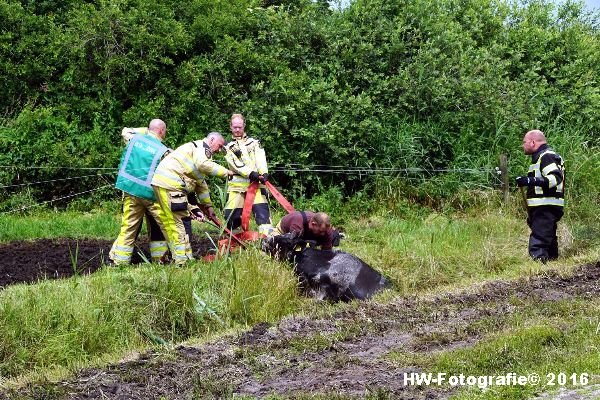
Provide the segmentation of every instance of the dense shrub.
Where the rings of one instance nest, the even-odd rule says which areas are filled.
[[[597,15],[588,13],[581,3],[570,2],[557,6],[548,1],[534,0],[516,4],[498,0],[356,0],[344,9],[330,8],[323,1],[191,0],[184,3],[167,0],[122,0],[39,2],[10,0],[0,3],[0,80],[5,94],[0,99],[0,164],[19,167],[0,169],[1,185],[64,177],[62,169],[27,169],[32,166],[59,167],[116,167],[121,147],[119,133],[122,126],[141,126],[154,117],[164,118],[169,125],[168,145],[175,146],[213,130],[227,131],[229,114],[240,111],[247,116],[249,133],[262,139],[271,164],[331,165],[437,169],[452,168],[494,168],[500,153],[509,153],[515,175],[526,162],[520,151],[521,136],[527,129],[541,128],[564,155],[570,168],[578,169],[580,156],[598,144],[600,121],[600,46]],[[335,183],[346,193],[362,190],[367,179],[357,175],[276,173],[275,180],[298,196],[308,196]],[[39,198],[72,191],[71,185],[57,185],[32,191]],[[599,186],[594,173],[591,181],[573,182],[577,190],[588,191]],[[462,180],[482,179],[465,174]],[[481,184],[492,185],[492,175]]]

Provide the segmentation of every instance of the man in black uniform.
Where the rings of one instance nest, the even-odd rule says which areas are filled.
[[[526,133],[523,140],[524,153],[533,157],[527,176],[516,177],[516,182],[519,187],[527,187],[528,224],[531,229],[531,234],[529,240],[529,254],[535,260],[544,262],[558,258],[558,245],[556,233],[558,221],[563,217],[564,195],[564,164],[562,158],[548,146],[544,133],[539,130],[533,130]]]

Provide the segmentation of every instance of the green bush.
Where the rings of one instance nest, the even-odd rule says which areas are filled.
[[[589,149],[597,147],[600,116],[598,14],[587,13],[582,3],[569,2],[557,6],[546,0],[530,1],[520,4],[498,0],[356,0],[344,9],[330,9],[322,2],[298,1],[270,2],[255,0],[218,1],[194,0],[182,4],[172,1],[109,0],[97,2],[21,2],[10,0],[1,4],[0,80],[6,93],[0,100],[0,141],[7,150],[0,155],[0,164],[20,167],[0,171],[0,178],[7,184],[64,176],[65,172],[57,169],[30,170],[30,166],[116,167],[121,147],[120,127],[143,125],[155,116],[165,119],[170,129],[166,143],[173,147],[214,130],[227,131],[229,114],[240,111],[247,116],[249,133],[261,139],[271,164],[329,165],[435,169],[458,168],[494,169],[500,153],[509,153],[511,160],[521,160],[520,140],[526,130],[536,128],[546,131],[556,146],[570,142],[572,134]],[[366,189],[373,179],[338,174],[289,172],[276,174],[277,183],[297,197],[309,197],[334,184],[345,195]],[[436,188],[431,197],[450,197],[464,187],[493,186],[493,181],[468,174],[437,179],[421,190]],[[570,169],[590,168],[581,147],[570,147]],[[72,193],[72,185],[58,185],[33,191],[36,198],[47,200],[50,193]],[[580,181],[582,191],[596,191],[596,186]],[[413,182],[416,187],[432,176]]]

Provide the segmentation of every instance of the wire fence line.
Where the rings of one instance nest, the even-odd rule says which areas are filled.
[[[438,174],[466,174],[493,177],[486,182],[457,180],[447,182],[461,184],[472,188],[489,189],[498,186],[501,182],[499,169],[483,168],[434,168],[430,169],[413,167],[407,168],[356,166],[330,165],[317,164],[313,165],[305,165],[297,163],[287,163],[285,164],[273,164],[270,169],[270,173],[305,173],[328,174],[352,176],[397,176],[404,173],[402,179],[414,182],[425,182],[432,176]],[[49,184],[57,182],[72,181],[89,178],[98,178],[101,182],[106,184],[99,187],[59,197],[6,211],[1,211],[0,215],[21,212],[28,209],[64,200],[70,199],[111,187],[114,188],[114,184],[107,179],[118,171],[118,168],[98,167],[42,166],[32,166],[0,165],[0,169],[41,170],[45,169],[52,170],[68,170],[111,171],[96,174],[92,174],[5,185],[0,186],[0,189],[11,189],[28,187],[36,185]],[[414,174],[419,174],[422,176],[410,176]]]
[[[270,168],[270,173],[309,173],[357,176],[367,175],[370,176],[378,175],[383,176],[396,176],[404,174],[403,179],[411,181],[422,181],[427,179],[427,177],[439,174],[465,174],[478,175],[482,176],[486,175],[494,177],[489,182],[493,185],[500,184],[499,171],[492,169],[475,169],[471,168],[441,169],[409,168],[393,168],[389,167],[383,168],[361,167],[325,166],[297,167],[279,166],[275,165]],[[107,173],[60,178],[38,181],[4,185],[0,185],[0,189],[20,188],[51,183],[89,178],[103,178],[116,174],[117,170],[116,168]],[[25,169],[43,169],[44,167],[22,167]],[[414,174],[420,174],[423,176],[409,176]],[[108,168],[99,168],[96,170],[105,170]],[[90,170],[93,168],[84,168]],[[76,170],[79,168],[72,168]]]
[[[20,212],[24,211],[28,209],[63,200],[98,191],[113,186],[112,184],[107,184],[96,188],[64,196],[45,201],[24,206],[16,208],[11,210],[0,212],[0,215],[10,214],[13,213]]]
[[[332,173],[351,172],[368,172],[377,173],[386,172],[409,173],[469,173],[476,174],[497,173],[499,170],[492,168],[429,168],[409,167],[405,168],[387,167],[355,166],[327,165],[308,165],[289,163],[284,164],[272,164],[270,168],[272,171],[285,172],[328,172]],[[116,172],[119,168],[103,167],[81,167],[59,166],[27,166],[5,165],[0,165],[0,169],[13,169],[17,170],[40,169],[57,169],[80,170],[108,170]],[[216,162],[225,166],[227,163],[220,162]]]
[[[11,188],[16,187],[31,186],[39,184],[57,182],[62,181],[82,179],[86,178],[95,177],[100,177],[112,175],[114,173],[105,173],[103,174],[98,174],[79,176],[63,178],[60,178],[49,180],[32,182],[0,186],[0,189]]]
[[[116,171],[119,168],[111,167],[83,167],[61,166],[31,166],[9,165],[0,165],[0,169],[13,169],[17,170],[38,169],[59,169],[82,170],[112,170]]]
[[[496,172],[491,169],[435,169],[413,168],[380,168],[358,167],[342,169],[320,168],[312,167],[314,168],[302,167],[297,168],[281,167],[274,166],[270,169],[271,171],[284,172],[322,172],[338,174],[372,173],[374,174],[383,173],[457,173],[480,174],[488,174]]]

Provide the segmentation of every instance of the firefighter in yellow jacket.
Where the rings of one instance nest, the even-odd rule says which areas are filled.
[[[241,217],[247,190],[251,182],[260,181],[259,189],[256,194],[252,209],[260,234],[269,235],[273,229],[271,221],[266,188],[264,184],[269,178],[265,152],[258,140],[247,136],[245,132],[245,120],[241,114],[232,114],[230,126],[232,132],[233,140],[226,145],[226,159],[230,169],[236,173],[228,182],[227,198],[224,215],[227,220],[227,227],[232,230],[239,228],[241,224]]]
[[[162,142],[166,133],[166,125],[161,119],[153,119],[149,124],[148,128],[122,128],[122,136],[127,145],[122,154],[116,184],[117,188],[123,191],[123,214],[119,235],[113,244],[109,254],[109,259],[115,264],[128,264],[131,260],[135,241],[138,235],[145,215],[148,229],[151,257],[153,262],[160,262],[162,257],[167,251],[167,242],[157,222],[158,214],[158,205],[154,203],[155,199],[153,190],[150,183],[156,166],[169,150]]]
[[[175,264],[182,264],[192,258],[189,234],[191,229],[186,229],[186,225],[191,228],[190,213],[200,216],[198,208],[191,207],[188,203],[188,195],[195,194],[201,211],[210,217],[215,217],[208,186],[205,180],[207,176],[215,176],[223,178],[234,175],[232,172],[212,161],[213,154],[221,150],[224,145],[224,140],[221,134],[217,132],[212,132],[204,139],[187,143],[177,148],[162,160],[155,171],[152,183],[156,197],[160,207],[159,219],[164,228]]]

